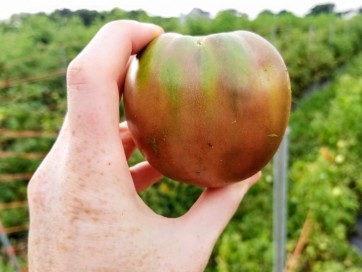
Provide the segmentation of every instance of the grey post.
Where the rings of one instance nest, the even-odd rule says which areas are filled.
[[[284,136],[281,144],[277,152],[274,157],[273,162],[273,231],[273,241],[274,245],[273,268],[273,272],[283,272],[285,264],[286,254],[285,250],[287,221],[287,189],[288,167],[288,139],[289,129],[288,127]]]
[[[14,272],[16,271],[16,272],[20,271],[20,265],[17,259],[12,246],[9,240],[7,234],[6,236],[5,230],[1,221],[0,219],[0,241],[4,248],[4,249],[8,256],[11,264],[14,269]]]

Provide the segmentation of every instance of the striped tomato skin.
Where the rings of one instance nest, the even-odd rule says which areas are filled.
[[[280,54],[269,42],[256,34],[245,31],[238,31],[204,36],[185,36],[174,33],[166,33],[153,40],[132,62],[127,73],[124,91],[124,106],[129,128],[139,149],[149,163],[165,175],[175,180],[203,187],[218,187],[242,180],[261,170],[272,158],[280,144],[288,123],[291,103],[291,89],[287,68]]]

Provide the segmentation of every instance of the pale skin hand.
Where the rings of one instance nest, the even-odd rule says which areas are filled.
[[[130,56],[138,52],[150,41],[163,31],[157,26],[127,21],[116,21],[104,26],[87,46],[69,66],[67,75],[68,95],[68,111],[57,141],[29,183],[28,192],[30,211],[29,256],[29,270],[38,272],[63,271],[167,271],[198,272],[204,270],[217,239],[236,210],[243,197],[251,186],[258,180],[260,173],[246,180],[233,185],[217,189],[206,189],[190,210],[183,216],[174,219],[166,218],[156,214],[146,206],[137,193],[151,185],[161,178],[160,174],[147,163],[142,163],[130,169],[127,164],[127,159],[132,153],[135,146],[125,123],[119,125],[119,98]]]

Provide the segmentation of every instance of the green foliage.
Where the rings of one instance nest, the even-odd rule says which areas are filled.
[[[4,259],[1,255],[0,257],[0,271],[5,272],[12,272],[14,271],[12,267],[6,263],[5,257]]]
[[[59,10],[49,15],[42,14],[13,16],[9,22],[0,22],[0,34],[2,38],[0,60],[0,128],[15,132],[27,130],[38,132],[57,132],[61,126],[66,109],[65,77],[64,72],[68,63],[80,51],[103,24],[116,19],[132,19],[159,24],[167,31],[196,35],[244,29],[258,33],[272,42],[284,57],[291,77],[295,108],[290,123],[290,176],[288,210],[288,255],[293,251],[299,239],[305,219],[310,215],[312,230],[298,263],[298,271],[361,271],[362,255],[349,244],[349,238],[355,231],[356,216],[361,211],[362,183],[361,165],[362,149],[359,144],[362,140],[362,100],[362,57],[357,57],[362,52],[362,14],[346,21],[335,14],[325,14],[301,18],[285,11],[277,15],[265,11],[253,21],[233,10],[222,11],[213,18],[196,10],[193,14],[179,18],[150,17],[143,11],[126,12],[120,9],[114,9],[109,12]],[[206,271],[270,271],[272,266],[272,194],[273,182],[270,164],[264,171],[262,180],[250,190],[241,206],[217,243]],[[185,213],[203,190],[164,178],[158,184],[141,193],[141,197],[155,212],[170,217],[176,217]],[[18,154],[35,152],[46,153],[54,142],[55,136],[16,136],[0,133],[0,151]],[[32,173],[42,160],[16,156],[0,158],[0,174]],[[22,201],[26,199],[26,181],[10,181],[0,184],[0,202]],[[7,227],[27,224],[27,209],[17,208],[0,212],[0,217]],[[331,79],[330,84],[311,93],[309,87]],[[133,165],[144,158],[137,151],[128,164]],[[0,271],[5,271],[0,258]],[[24,238],[14,234],[13,238]]]
[[[362,139],[362,126],[357,116],[362,116],[362,81],[358,76],[361,72],[362,55],[352,62],[348,69],[341,74],[338,74],[331,84],[302,103],[292,116],[291,125],[292,129],[291,142],[292,165],[290,174],[291,182],[289,211],[290,217],[289,223],[290,243],[294,245],[297,237],[293,237],[296,229],[301,228],[301,219],[306,217],[307,212],[311,213],[313,224],[313,231],[300,265],[300,271],[326,271],[349,271],[354,271],[362,265],[362,256],[349,244],[348,240],[355,227],[356,218],[361,209],[362,186],[361,161],[362,149],[359,144]],[[334,264],[338,261],[338,266]]]
[[[310,12],[310,15],[317,15],[325,13],[333,13],[335,8],[335,4],[331,3],[326,3],[328,4],[324,4],[318,5],[312,8]]]

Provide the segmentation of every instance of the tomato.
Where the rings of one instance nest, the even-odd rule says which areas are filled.
[[[256,34],[246,31],[238,31],[204,36],[185,36],[174,33],[165,33],[154,40],[134,58],[127,73],[124,91],[124,106],[129,128],[139,149],[150,164],[166,176],[178,181],[205,187],[218,187],[242,180],[261,170],[272,158],[281,142],[288,123],[291,103],[291,88],[287,68],[280,54],[268,41]]]

